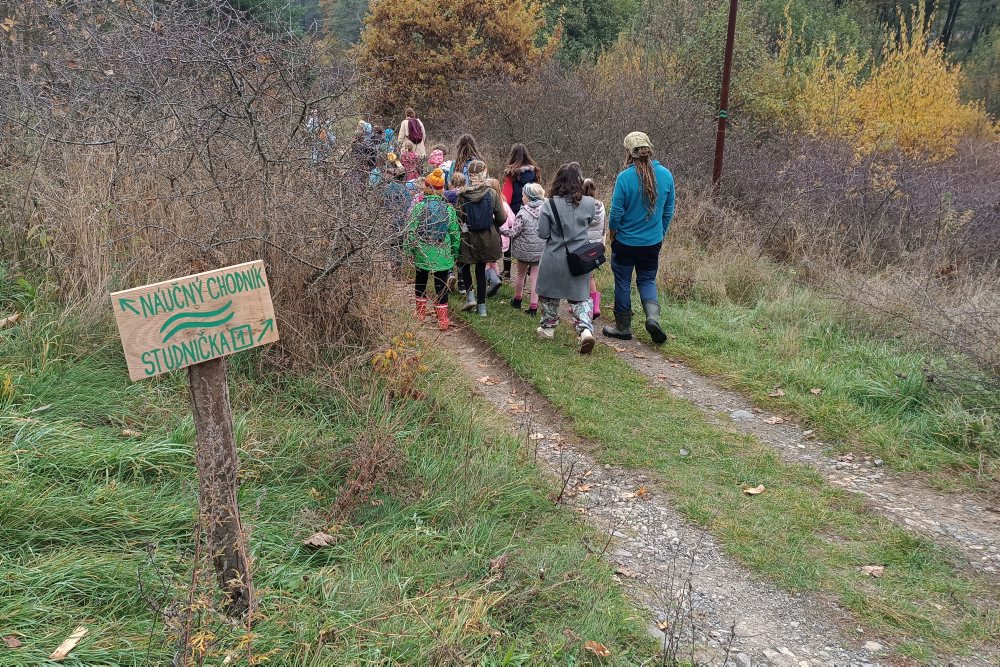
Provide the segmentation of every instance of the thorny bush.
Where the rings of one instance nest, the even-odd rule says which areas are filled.
[[[332,141],[335,134],[350,138],[364,84],[350,64],[335,60],[316,39],[272,32],[223,0],[62,3],[26,0],[7,10],[0,38],[0,138],[0,241],[3,255],[22,273],[46,273],[64,302],[88,301],[105,308],[108,291],[259,258],[265,260],[281,328],[283,353],[301,359],[324,343],[368,340],[378,316],[384,253],[390,235],[380,228],[381,198],[371,196],[343,141]],[[331,140],[318,146],[318,135],[305,127],[314,108]]]

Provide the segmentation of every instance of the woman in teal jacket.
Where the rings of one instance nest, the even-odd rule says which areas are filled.
[[[660,308],[657,293],[656,280],[660,250],[674,213],[675,191],[674,180],[670,171],[653,158],[653,147],[647,135],[641,132],[632,132],[624,140],[627,156],[624,170],[617,176],[609,217],[609,227],[612,237],[611,266],[615,281],[614,302],[615,325],[602,328],[604,335],[625,340],[632,339],[632,321],[631,284],[634,273],[645,316],[645,327],[655,344],[663,344],[667,338],[659,323]]]

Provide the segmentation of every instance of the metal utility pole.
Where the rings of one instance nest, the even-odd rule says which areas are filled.
[[[716,141],[713,174],[712,182],[714,190],[717,191],[721,182],[727,120],[728,116],[730,82],[733,57],[738,0],[730,0],[730,4],[722,83],[718,116],[718,125]]]

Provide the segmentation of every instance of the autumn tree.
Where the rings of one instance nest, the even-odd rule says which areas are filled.
[[[446,104],[448,97],[460,84],[492,77],[508,77],[513,80],[524,79],[550,53],[558,38],[558,34],[539,45],[537,37],[544,25],[541,5],[533,0],[443,0],[427,3],[408,0],[377,0],[372,6],[356,51],[360,68],[372,79],[374,92],[369,101],[374,109],[387,112],[413,103],[426,108],[439,108]]]

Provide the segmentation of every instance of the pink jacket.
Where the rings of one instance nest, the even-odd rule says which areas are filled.
[[[515,214],[507,202],[502,198],[501,198],[503,205],[504,211],[507,217],[505,223],[500,227],[502,244],[502,248],[505,254],[509,250],[510,244],[510,240],[507,235],[503,233],[506,229],[508,232],[515,221]]]

